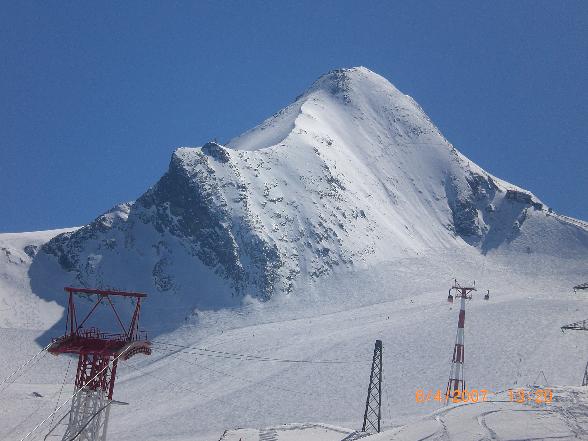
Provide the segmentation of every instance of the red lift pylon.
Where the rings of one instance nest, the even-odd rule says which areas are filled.
[[[472,298],[472,292],[476,291],[475,282],[473,287],[463,287],[454,279],[454,285],[449,289],[448,301],[453,303],[453,299],[460,299],[460,310],[458,318],[458,325],[456,339],[454,348],[451,368],[448,382],[446,390],[446,403],[459,392],[459,396],[463,397],[463,392],[465,388],[464,371],[464,336],[465,314],[465,301]],[[452,296],[452,291],[456,293]]]
[[[115,383],[118,359],[125,360],[139,353],[147,355],[151,354],[151,345],[145,333],[139,331],[139,318],[142,298],[147,296],[143,293],[65,287],[68,294],[68,304],[65,335],[54,340],[48,350],[51,354],[78,354],[78,363],[73,397],[69,414],[69,424],[62,441],[105,441],[110,407]],[[86,327],[101,304],[112,310],[113,316],[120,327],[119,333],[105,333],[94,327]],[[111,297],[126,297],[135,303],[131,319],[126,328]],[[94,304],[82,320],[78,322],[75,298],[85,297],[94,300]]]

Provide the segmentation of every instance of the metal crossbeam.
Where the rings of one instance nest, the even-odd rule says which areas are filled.
[[[569,330],[581,330],[588,331],[588,319],[584,320],[569,324],[562,326],[561,329],[562,331]]]

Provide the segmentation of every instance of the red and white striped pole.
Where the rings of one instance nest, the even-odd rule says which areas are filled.
[[[466,300],[471,299],[471,291],[475,291],[475,287],[460,287],[456,280],[452,290],[456,291],[456,297],[460,299],[460,308],[457,331],[452,360],[451,368],[446,391],[446,403],[456,396],[463,397],[463,392],[465,388],[464,369],[464,336],[465,314],[465,304]]]

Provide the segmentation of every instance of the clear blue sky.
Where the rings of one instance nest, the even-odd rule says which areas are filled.
[[[27,231],[85,224],[118,202],[135,199],[164,173],[175,146],[199,145],[216,136],[223,143],[288,104],[322,74],[334,68],[364,65],[384,76],[404,92],[415,98],[447,137],[461,151],[491,173],[533,191],[557,211],[588,220],[588,1],[504,1],[480,2],[404,1],[176,2],[166,1],[82,2],[3,1],[0,13],[0,231]]]

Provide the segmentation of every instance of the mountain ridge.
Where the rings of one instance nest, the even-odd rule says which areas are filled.
[[[446,249],[473,246],[485,254],[499,248],[517,252],[562,253],[555,248],[561,240],[571,245],[566,252],[580,255],[588,250],[588,233],[578,224],[557,224],[552,213],[535,195],[489,174],[469,160],[449,143],[416,102],[383,78],[364,67],[334,70],[322,76],[290,105],[224,146],[212,141],[201,147],[181,147],[174,151],[168,172],[136,201],[119,205],[79,230],[56,237],[44,246],[37,261],[41,265],[56,261],[69,278],[83,286],[140,287],[146,290],[180,293],[199,283],[217,292],[211,303],[230,304],[248,294],[266,300],[279,292],[290,294],[307,281],[355,266],[368,266],[379,261],[424,253],[431,249]],[[128,277],[116,271],[127,263]]]

